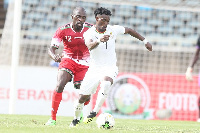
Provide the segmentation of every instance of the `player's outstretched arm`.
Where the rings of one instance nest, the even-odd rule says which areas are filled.
[[[140,40],[140,41],[144,41],[142,42],[144,43],[146,48],[150,51],[152,51],[152,45],[147,41],[148,40],[144,38],[144,37],[134,30],[130,28],[127,28],[126,26],[125,30],[125,34],[129,34],[134,37]]]
[[[193,68],[196,63],[197,62],[199,58],[200,48],[197,48],[195,52],[194,56],[190,65],[191,68]]]
[[[197,61],[198,61],[199,57],[200,49],[198,48],[197,48],[191,63],[189,67],[187,69],[185,74],[186,78],[188,81],[192,81],[193,80],[192,75],[193,68]]]
[[[56,52],[57,48],[53,46],[50,46],[49,50],[48,48],[48,53],[51,59],[52,59],[56,62],[61,62],[61,59],[63,56],[59,54],[56,55],[55,50]]]

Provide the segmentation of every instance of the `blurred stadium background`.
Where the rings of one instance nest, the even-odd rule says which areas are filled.
[[[116,91],[110,93],[108,101],[105,104],[101,111],[108,111],[121,118],[129,117],[138,119],[169,119],[169,120],[191,120],[196,121],[198,117],[197,99],[198,99],[198,78],[197,75],[199,70],[199,62],[194,69],[194,82],[188,82],[185,80],[184,74],[190,62],[196,47],[195,45],[198,37],[200,35],[200,10],[199,10],[200,0],[22,0],[22,20],[21,20],[19,71],[17,81],[16,114],[42,114],[42,115],[50,115],[50,105],[51,105],[50,93],[55,88],[57,71],[56,64],[52,62],[47,53],[47,50],[51,41],[51,37],[59,26],[71,22],[71,16],[72,11],[76,6],[83,6],[87,11],[87,22],[94,24],[95,20],[93,13],[95,9],[102,6],[112,10],[111,25],[117,24],[133,28],[148,39],[153,44],[153,52],[148,52],[141,42],[127,35],[120,35],[116,41],[116,52],[117,52],[119,71],[120,71],[119,79],[112,89]],[[8,113],[9,96],[9,87],[10,87],[10,66],[11,66],[11,57],[12,57],[12,37],[13,37],[14,2],[18,0],[0,0],[0,78],[2,83],[0,83],[0,104],[2,104],[3,109],[0,109],[0,113]],[[58,114],[72,116],[73,111],[69,111],[67,108],[73,108],[73,102],[77,95],[73,93],[74,89],[65,87],[66,94]],[[59,48],[59,52],[62,51],[62,47]],[[26,105],[30,110],[24,108]],[[76,95],[75,97],[71,97],[72,94]],[[91,106],[95,105],[93,101]]]

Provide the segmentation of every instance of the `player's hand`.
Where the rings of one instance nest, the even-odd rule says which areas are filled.
[[[58,54],[54,56],[54,61],[57,62],[61,62],[61,60],[63,56],[63,55]]]
[[[186,78],[188,81],[192,81],[193,80],[192,75],[192,68],[190,67],[188,67],[186,73],[185,74]]]
[[[145,45],[146,48],[150,51],[152,51],[152,46],[148,41]]]
[[[103,42],[107,42],[109,39],[110,35],[105,35],[99,39],[101,40],[99,41]]]

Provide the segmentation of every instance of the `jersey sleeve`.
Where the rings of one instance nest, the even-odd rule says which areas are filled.
[[[197,48],[200,49],[200,35],[197,41]]]
[[[86,42],[92,39],[93,41],[96,40],[93,35],[91,31],[92,30],[87,30],[83,35],[85,42]]]
[[[56,32],[54,34],[51,41],[51,46],[53,46],[57,48],[59,48],[60,43],[62,42],[63,36],[63,31],[62,33],[63,29],[62,31],[59,27]]]
[[[125,28],[123,26],[117,25],[112,26],[114,27],[116,34],[124,34],[125,32]]]

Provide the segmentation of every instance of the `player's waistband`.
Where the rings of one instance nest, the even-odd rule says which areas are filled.
[[[76,58],[78,59],[74,58],[73,58],[65,54],[64,54],[63,58],[68,58],[74,61],[79,64],[87,66],[89,66],[89,61],[87,60],[80,59]]]

